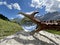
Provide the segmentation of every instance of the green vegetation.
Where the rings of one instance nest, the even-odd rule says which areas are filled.
[[[23,29],[17,24],[12,22],[11,22],[0,19],[0,38],[3,38],[5,36],[11,35]]]
[[[49,32],[53,34],[57,34],[60,35],[60,31],[54,30],[47,30],[47,32]]]
[[[6,20],[9,21],[9,19],[2,14],[0,14],[0,19]]]

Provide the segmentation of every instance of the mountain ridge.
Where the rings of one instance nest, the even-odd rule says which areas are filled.
[[[42,20],[40,21],[45,21],[56,20],[60,20],[60,12],[54,12],[50,13],[50,12],[44,15],[39,17],[37,15],[37,19]]]
[[[2,14],[0,14],[0,19],[6,20],[9,21],[9,19]]]

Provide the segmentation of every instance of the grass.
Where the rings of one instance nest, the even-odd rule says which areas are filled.
[[[22,30],[21,26],[18,25],[18,24],[11,22],[0,19],[0,38],[3,38],[5,36],[11,35],[21,30]]]
[[[54,34],[60,35],[60,31],[54,30],[46,30],[46,31],[51,33]]]

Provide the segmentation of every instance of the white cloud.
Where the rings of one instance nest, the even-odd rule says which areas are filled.
[[[0,6],[1,5],[4,3],[0,2]]]
[[[56,0],[59,1],[60,1],[60,0]]]
[[[19,10],[21,10],[20,5],[18,3],[14,3],[13,5],[13,3],[9,4],[8,5],[6,1],[2,2],[0,2],[0,5],[4,5],[10,9],[14,9],[12,8]]]
[[[12,9],[12,5],[5,5],[10,9]]]
[[[24,18],[24,16],[20,14],[15,17],[19,17]]]
[[[21,10],[21,9],[18,3],[15,3],[11,5],[15,8],[13,9]]]
[[[10,19],[14,19],[12,16]]]
[[[7,2],[5,1],[2,3],[5,5],[7,5]]]
[[[60,0],[32,0],[31,5],[31,7],[40,8],[42,8],[42,6],[45,6],[45,11],[50,12],[58,11],[60,8]]]
[[[26,12],[26,14],[30,14],[34,12],[32,11],[30,12]]]
[[[8,4],[4,1],[5,2],[0,2],[0,5],[4,5]]]

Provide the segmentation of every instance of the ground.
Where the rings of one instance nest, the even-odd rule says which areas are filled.
[[[21,31],[19,32],[15,33],[17,34],[12,35],[0,40],[0,45],[60,45],[60,35],[52,34],[45,31],[41,31],[38,33],[33,34],[35,35],[30,35],[29,32]]]

